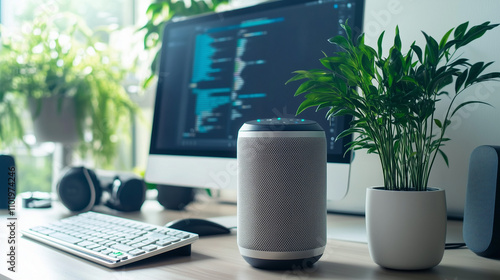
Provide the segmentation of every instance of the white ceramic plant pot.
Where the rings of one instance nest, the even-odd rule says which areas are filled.
[[[375,263],[386,268],[402,270],[418,270],[431,268],[439,264],[443,257],[445,246],[447,217],[445,191],[441,189],[430,189],[426,191],[389,191],[379,187],[372,187],[367,189],[366,204],[366,224],[370,256]]]
[[[75,115],[75,102],[73,98],[69,97],[60,100],[56,95],[39,100],[29,99],[29,106],[33,121],[34,133],[38,142],[56,142],[68,144],[77,142],[79,140]]]

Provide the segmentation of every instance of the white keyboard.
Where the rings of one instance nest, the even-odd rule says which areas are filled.
[[[183,255],[190,254],[190,245],[199,238],[197,234],[182,231],[103,214],[92,212],[87,212],[71,217],[62,219],[57,222],[32,228],[22,231],[23,235],[86,259],[111,268],[117,267],[173,250],[182,251]]]

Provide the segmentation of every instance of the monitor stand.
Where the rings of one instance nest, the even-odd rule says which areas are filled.
[[[158,192],[157,199],[160,204],[165,208],[171,210],[182,210],[190,203],[194,201],[195,193],[194,188],[187,187],[183,187],[168,185],[162,185],[158,184],[156,188],[157,188]]]

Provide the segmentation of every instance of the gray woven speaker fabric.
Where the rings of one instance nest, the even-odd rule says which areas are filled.
[[[319,137],[243,137],[238,139],[238,246],[245,248],[255,250],[277,252],[289,252],[307,250],[324,246],[326,242],[326,139]]]

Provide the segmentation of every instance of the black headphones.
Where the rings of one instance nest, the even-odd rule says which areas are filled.
[[[110,176],[109,174],[105,175],[97,175],[93,170],[83,167],[70,167],[64,174],[57,185],[57,193],[61,202],[71,211],[82,212],[89,211],[94,206],[102,203],[103,201],[106,206],[119,211],[139,211],[145,199],[146,186],[144,180],[132,174],[126,173]],[[109,194],[107,199],[102,199],[103,193]]]

